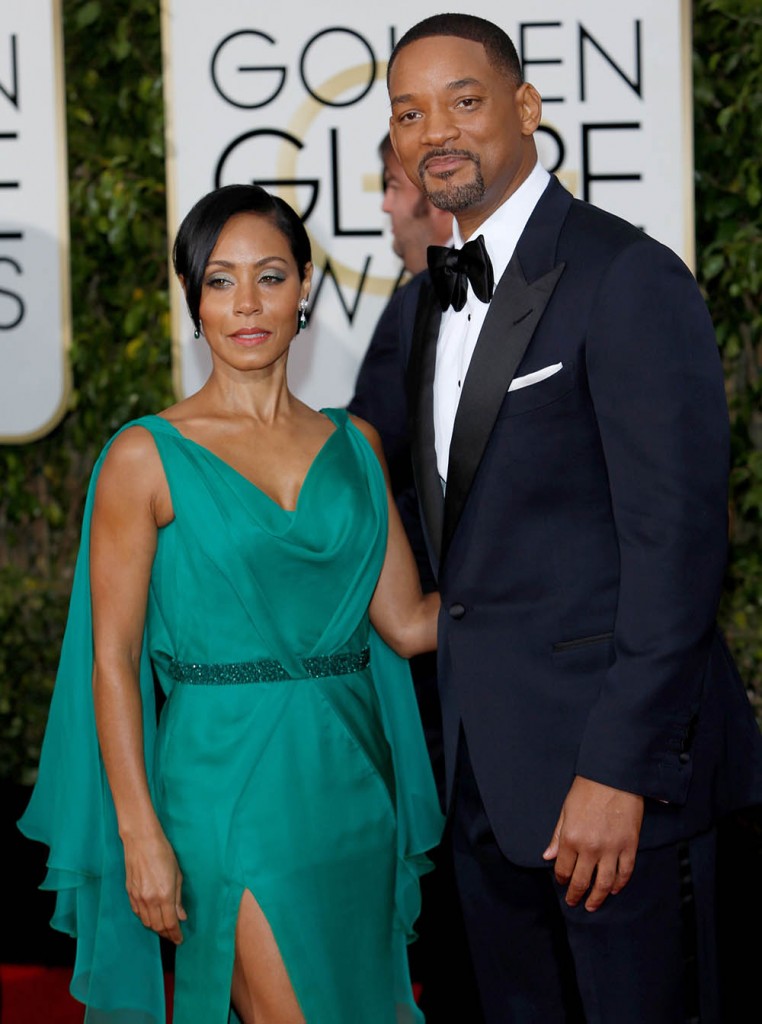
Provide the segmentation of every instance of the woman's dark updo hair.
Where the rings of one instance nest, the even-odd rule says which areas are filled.
[[[300,280],[304,280],[307,265],[311,260],[311,247],[307,233],[298,215],[286,202],[256,185],[233,184],[219,188],[205,195],[192,208],[181,223],[173,246],[173,263],[176,274],[183,278],[187,305],[196,330],[200,330],[200,303],[202,286],[208,262],[222,229],[230,218],[241,213],[255,213],[269,218],[287,239],[299,272]]]

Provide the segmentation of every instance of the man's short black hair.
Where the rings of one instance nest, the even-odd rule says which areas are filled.
[[[473,15],[453,13],[446,13],[432,16],[420,21],[405,33],[396,44],[388,61],[387,76],[387,86],[393,64],[400,51],[409,44],[424,38],[443,36],[451,36],[480,43],[485,49],[489,62],[517,86],[523,83],[523,74],[518,54],[510,37],[498,26],[487,20]]]

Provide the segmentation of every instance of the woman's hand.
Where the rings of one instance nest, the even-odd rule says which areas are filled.
[[[144,925],[178,946],[183,940],[180,922],[188,919],[182,904],[181,894],[183,877],[173,850],[163,833],[159,832],[151,837],[124,841],[126,880],[126,887],[132,909]]]

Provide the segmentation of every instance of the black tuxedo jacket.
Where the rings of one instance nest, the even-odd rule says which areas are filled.
[[[440,310],[426,280],[402,294],[398,313],[404,353],[409,351],[408,393],[413,461],[431,560],[442,595],[439,671],[450,792],[459,732],[463,728],[485,807],[503,853],[516,863],[538,866],[575,773],[647,797],[642,845],[657,845],[697,833],[725,810],[762,800],[762,741],[740,681],[714,624],[726,558],[728,423],[722,372],[712,325],[694,279],[674,253],[627,223],[573,198],[553,178],[534,211],[495,293],[464,384],[452,438],[446,494],[443,498],[434,452],[432,389]],[[562,364],[538,383],[508,390],[513,380]]]

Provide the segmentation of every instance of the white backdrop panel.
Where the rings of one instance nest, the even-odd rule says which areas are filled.
[[[381,209],[379,142],[387,129],[389,109],[385,85],[386,62],[393,43],[415,22],[442,9],[440,4],[414,0],[362,5],[355,0],[332,0],[328,3],[285,2],[265,7],[241,0],[210,4],[196,0],[165,0],[163,24],[168,143],[169,227],[172,238],[184,213],[211,187],[236,182],[256,182],[276,191],[303,215],[314,246],[315,273],[309,330],[294,341],[289,374],[294,390],[311,405],[342,405],[351,397],[355,374],[376,321],[401,272]],[[690,36],[690,4],[684,0],[538,0],[531,4],[482,0],[468,10],[500,24],[512,37],[525,64],[525,75],[544,95],[544,122],[538,139],[541,159],[576,194],[645,228],[693,263],[693,237]],[[203,383],[209,368],[205,344],[195,340],[179,287],[172,293],[175,379],[178,395],[189,395]]]
[[[56,0],[0,0],[0,443],[32,440],[49,431],[64,414],[69,387],[68,349],[70,336],[68,207],[60,1]]]

